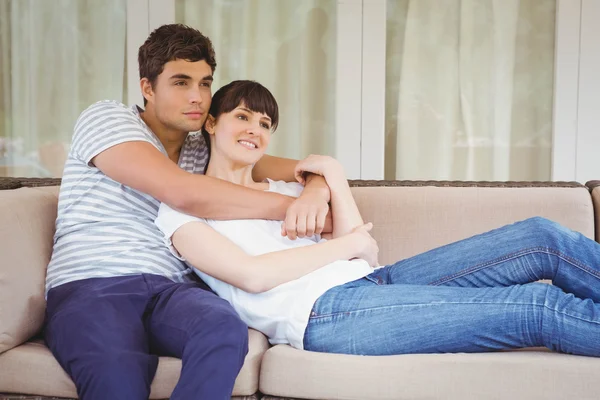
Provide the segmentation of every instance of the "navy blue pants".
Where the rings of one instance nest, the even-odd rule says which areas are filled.
[[[176,283],[158,275],[138,275],[108,278],[95,278],[71,282],[49,290],[46,317],[45,340],[57,360],[74,381],[80,398],[84,400],[143,400],[148,399],[151,384],[157,368],[158,356],[169,356],[183,359],[181,376],[170,399],[202,399],[213,400],[230,399],[235,380],[243,364],[248,348],[248,334],[247,327],[228,303],[217,296],[200,283]]]

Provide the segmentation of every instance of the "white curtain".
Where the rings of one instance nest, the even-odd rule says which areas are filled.
[[[176,5],[176,21],[198,29],[212,40],[216,52],[217,66],[215,77],[215,90],[233,80],[242,79],[256,80],[271,90],[278,102],[280,109],[280,125],[272,139],[269,153],[282,157],[303,158],[309,153],[334,154],[335,124],[335,96],[336,0],[177,0]],[[358,58],[352,62],[360,62]]]
[[[75,121],[80,112],[95,101],[106,99],[124,101],[125,88],[126,0],[0,0],[0,175],[61,176],[65,158],[69,147]]]
[[[392,179],[526,180],[542,180],[550,178],[552,130],[552,116],[555,19],[556,0],[387,0],[386,177]]]

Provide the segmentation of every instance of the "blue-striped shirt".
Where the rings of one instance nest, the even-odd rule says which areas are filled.
[[[146,273],[164,276],[174,281],[187,281],[191,272],[190,268],[173,256],[165,246],[161,233],[154,223],[160,204],[158,200],[146,194],[116,182],[104,174],[90,162],[98,154],[111,147],[124,142],[140,141],[150,143],[167,156],[165,149],[141,118],[136,105],[131,108],[114,101],[102,101],[92,105],[81,114],[76,123],[71,147],[65,166],[59,197],[53,253],[47,272],[46,291],[70,281],[99,277],[111,277]],[[208,150],[201,133],[190,133],[180,153],[179,167],[191,173],[203,173],[208,159]]]

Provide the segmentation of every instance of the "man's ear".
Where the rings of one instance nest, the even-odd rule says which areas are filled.
[[[148,79],[143,77],[140,81],[140,86],[143,97],[149,102],[153,98],[154,94],[153,90],[152,85]]]
[[[215,118],[211,115],[209,114],[205,123],[205,129],[209,134],[213,135],[215,132],[215,128],[216,122]]]

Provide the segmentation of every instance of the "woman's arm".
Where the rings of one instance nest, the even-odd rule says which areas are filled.
[[[326,156],[312,155],[298,163],[296,170],[297,175],[302,172],[309,172],[324,176],[330,190],[331,200],[332,224],[333,225],[331,237],[336,238],[343,236],[347,234],[357,227],[364,224],[363,220],[352,194],[342,165],[336,159]]]
[[[230,240],[203,222],[197,221],[186,223],[176,230],[172,237],[173,244],[179,253],[198,270],[250,293],[260,293],[303,276],[337,260],[347,260],[353,258],[371,258],[378,250],[375,242],[365,230],[360,230],[331,241],[325,241],[317,244],[254,256],[249,255]]]
[[[331,193],[332,225],[333,223],[332,234],[332,238],[337,238],[347,234],[359,226],[364,224],[362,217],[354,199],[346,177],[340,164],[339,167],[335,167],[326,177]]]

